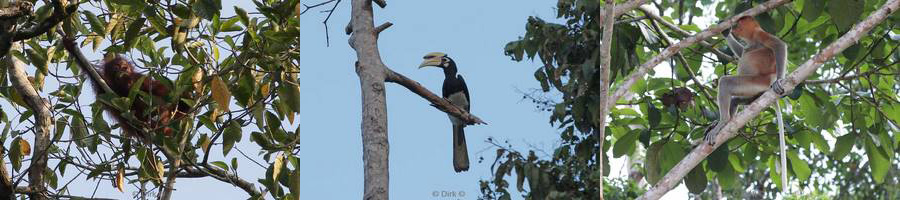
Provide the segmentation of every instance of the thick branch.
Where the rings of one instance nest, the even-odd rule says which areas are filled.
[[[647,6],[641,6],[637,8],[655,21],[660,23],[679,34],[685,36],[691,35],[691,33],[684,30],[680,28],[676,25],[669,22],[665,20],[657,14],[657,11],[651,7]],[[733,57],[718,50],[713,45],[708,42],[704,40],[700,40],[699,43],[703,46],[707,48],[713,53],[721,58],[728,60],[734,60]]]
[[[647,1],[645,0],[632,0],[618,5],[613,8],[615,8],[614,13],[615,13],[613,18],[616,18],[626,12],[633,10]],[[601,22],[605,20],[606,15],[602,15],[595,19],[596,20],[601,21]]]
[[[0,8],[0,20],[4,20],[15,19],[22,16],[29,14],[32,8],[33,4],[27,1],[15,1],[14,4],[7,7]]]
[[[612,99],[607,103],[611,106],[619,99],[624,96],[635,82],[640,78],[646,75],[649,70],[680,51],[680,50],[700,41],[719,33],[733,24],[739,17],[746,16],[754,16],[788,2],[791,0],[771,0],[730,18],[693,36],[686,38],[678,43],[670,46],[664,50],[658,55],[643,64],[630,74],[625,81],[622,82],[614,93]]]
[[[451,103],[446,99],[440,97],[430,91],[417,82],[389,69],[386,69],[386,81],[396,83],[405,87],[430,102],[436,108],[442,111],[460,119],[470,125],[477,124],[488,124],[479,118]]]
[[[715,145],[699,145],[681,161],[675,166],[651,189],[638,199],[658,199],[667,192],[679,184],[684,176],[718,147],[737,134],[737,129],[744,126],[748,121],[755,117],[765,108],[774,102],[780,97],[771,90],[764,93],[760,98],[749,105],[724,126],[721,131],[715,139]],[[878,10],[872,13],[863,21],[857,24],[848,32],[807,61],[801,65],[793,72],[782,81],[777,83],[788,91],[794,88],[795,86],[814,72],[825,62],[833,58],[834,56],[855,43],[900,6],[900,0],[891,0]]]
[[[20,29],[14,32],[12,37],[14,41],[19,41],[32,38],[40,35],[45,33],[69,16],[69,14],[76,12],[79,5],[78,1],[67,6],[63,10],[63,8],[59,0],[51,2],[54,7],[54,11],[52,15],[43,21],[37,24],[27,28]]]
[[[35,113],[34,130],[35,136],[32,160],[28,170],[29,180],[29,185],[37,191],[45,191],[43,173],[47,166],[47,162],[48,158],[47,151],[50,144],[50,131],[53,125],[49,102],[41,97],[28,79],[25,70],[26,66],[24,62],[11,55],[7,55],[5,61],[7,66],[11,84],[16,91],[22,96],[30,110]],[[42,192],[29,195],[31,199],[47,199],[46,194]],[[11,49],[21,49],[21,45],[17,43],[13,43]]]

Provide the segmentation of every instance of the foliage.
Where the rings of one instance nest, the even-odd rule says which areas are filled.
[[[691,149],[691,144],[700,139],[707,126],[718,118],[715,103],[715,80],[725,74],[734,74],[736,63],[712,54],[711,49],[697,44],[685,49],[668,62],[671,68],[657,67],[631,87],[633,97],[619,100],[608,116],[599,116],[597,109],[598,85],[619,83],[641,63],[648,60],[670,45],[659,33],[663,32],[677,40],[687,37],[648,19],[634,19],[646,14],[635,11],[617,18],[612,46],[611,83],[601,83],[598,71],[602,3],[592,1],[558,0],[558,23],[534,17],[527,18],[525,36],[506,45],[505,53],[516,61],[536,59],[541,63],[534,75],[543,92],[562,93],[562,98],[538,102],[550,109],[550,124],[559,128],[561,143],[550,158],[539,158],[530,153],[526,156],[514,151],[498,151],[494,178],[482,182],[482,192],[489,197],[509,196],[509,184],[506,179],[515,168],[517,190],[525,192],[526,197],[536,199],[554,194],[563,195],[554,197],[594,199],[600,173],[596,173],[600,152],[606,157],[637,156],[646,158],[634,169],[643,172],[646,181],[652,186]],[[827,195],[853,199],[896,198],[898,155],[900,148],[900,105],[899,42],[891,31],[900,20],[900,14],[896,14],[834,60],[827,61],[822,68],[808,79],[815,80],[800,85],[785,100],[789,105],[785,117],[787,137],[789,175],[793,190],[811,187]],[[740,130],[740,135],[721,146],[683,180],[692,193],[716,192],[706,189],[710,182],[717,183],[727,196],[774,198],[781,187],[777,168],[778,142],[773,108],[766,110]],[[789,72],[840,36],[854,24],[882,5],[886,1],[833,0],[796,0],[756,17],[765,29],[781,37],[789,46]],[[705,0],[685,0],[652,3],[668,21],[687,31],[700,31],[698,24],[708,25],[763,2],[731,0],[716,2]],[[713,94],[693,98],[693,105],[682,108],[663,102],[665,96],[683,93],[682,87],[696,93]],[[598,128],[605,128],[608,137],[602,150],[597,149],[598,139],[591,133]],[[727,53],[721,36],[706,40]],[[595,122],[601,117],[612,119],[606,126]],[[531,186],[525,190],[522,181]]]
[[[134,186],[135,198],[151,194],[166,181],[170,170],[180,169],[188,177],[208,177],[238,186],[243,179],[237,176],[237,159],[215,160],[209,158],[234,155],[235,143],[250,142],[258,144],[260,150],[257,158],[249,158],[267,170],[266,175],[244,190],[256,198],[269,195],[277,199],[296,197],[298,191],[299,161],[297,156],[299,135],[298,130],[290,130],[299,111],[299,38],[298,0],[254,0],[255,10],[249,12],[239,7],[223,8],[221,0],[146,1],[140,0],[91,0],[87,1],[68,1],[69,4],[80,3],[78,10],[60,24],[59,29],[25,41],[24,51],[10,51],[12,55],[37,68],[33,78],[35,87],[49,94],[56,129],[50,149],[50,172],[45,174],[49,182],[50,194],[90,194],[83,191],[69,191],[69,184],[80,182],[63,179],[94,181],[115,180],[114,187]],[[86,51],[122,54],[140,66],[140,71],[164,82],[172,88],[170,97],[187,91],[192,98],[180,99],[193,107],[189,116],[178,120],[171,126],[179,132],[172,136],[156,135],[151,144],[144,144],[132,138],[117,135],[118,126],[103,115],[100,102],[111,102],[115,107],[127,108],[134,96],[124,97],[101,96],[95,102],[81,71],[61,45],[62,34],[74,36]],[[21,138],[29,132],[31,111],[16,107],[19,116],[8,116],[9,109],[0,115],[3,131],[0,140],[9,149],[21,149],[8,154],[14,172],[18,172],[28,154],[29,142]],[[24,105],[19,94],[12,90],[4,67],[0,77],[0,97],[14,105]],[[55,7],[32,0],[35,4],[33,18],[47,18]],[[14,173],[16,180],[27,173]],[[249,191],[264,187],[265,191]],[[86,176],[72,171],[83,171]]]

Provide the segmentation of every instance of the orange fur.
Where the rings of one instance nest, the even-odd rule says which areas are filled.
[[[707,135],[707,140],[711,141],[724,124],[730,120],[738,104],[746,104],[752,102],[763,92],[769,89],[772,84],[783,76],[787,55],[786,44],[777,37],[763,30],[755,19],[749,16],[745,16],[738,19],[735,25],[731,30],[732,35],[726,38],[728,45],[739,58],[737,62],[738,66],[737,74],[729,76],[724,76],[719,79],[718,98],[718,105],[720,109],[720,118],[717,124]],[[747,45],[740,45],[732,36],[736,36],[744,41]],[[783,90],[779,86],[776,91]]]
[[[134,100],[130,111],[141,124],[129,123],[122,113],[106,106],[106,109],[118,122],[123,132],[127,135],[140,138],[148,142],[151,136],[140,135],[137,130],[145,127],[135,127],[138,125],[146,125],[152,131],[160,130],[164,135],[171,136],[175,130],[167,126],[173,118],[180,118],[187,112],[188,106],[182,103],[171,103],[164,100],[171,90],[160,81],[134,71],[134,66],[127,60],[116,55],[115,57],[102,64],[102,72],[101,76],[111,89],[120,97],[126,97],[130,94],[131,87],[143,77],[139,90],[148,93],[152,98],[149,99],[141,98],[141,95],[136,95],[138,99]],[[105,93],[95,81],[94,89],[98,95]]]

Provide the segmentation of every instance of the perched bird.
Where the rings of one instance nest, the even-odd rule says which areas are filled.
[[[445,77],[442,88],[442,96],[453,104],[468,111],[470,110],[470,99],[468,90],[465,82],[462,76],[457,74],[457,67],[454,61],[444,53],[436,52],[426,54],[423,58],[424,60],[419,67],[420,69],[429,66],[443,68]],[[464,132],[465,122],[453,116],[448,114],[453,126],[453,165],[456,172],[468,171],[469,167],[469,162],[466,141]]]

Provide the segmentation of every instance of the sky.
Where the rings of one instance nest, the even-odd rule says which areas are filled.
[[[518,151],[552,152],[559,143],[559,131],[549,124],[549,113],[537,110],[531,100],[523,100],[523,93],[540,87],[533,74],[540,64],[533,61],[514,62],[502,53],[505,44],[523,35],[528,16],[537,16],[549,21],[556,21],[555,1],[513,0],[479,1],[468,0],[450,1],[419,0],[415,1],[389,1],[386,9],[374,8],[376,25],[387,21],[395,24],[379,36],[379,47],[383,62],[393,70],[421,83],[433,92],[439,95],[444,74],[437,68],[416,68],[425,54],[431,52],[445,52],[456,61],[460,74],[465,77],[471,96],[471,113],[490,124],[465,127],[471,166],[468,172],[456,173],[452,169],[451,124],[446,114],[430,106],[427,101],[398,84],[386,83],[390,161],[390,199],[476,199],[480,194],[478,181],[492,178],[490,167],[497,149],[485,141],[490,137],[499,143],[508,142]],[[349,46],[343,28],[349,22],[350,0],[343,0],[327,23],[328,33],[322,23],[327,14],[318,12],[329,8],[319,7],[302,16],[300,76],[301,106],[299,121],[293,127],[300,126],[301,199],[361,199],[363,194],[363,169],[361,127],[361,101],[359,81],[353,66],[357,55]],[[246,193],[229,184],[208,178],[186,179],[177,180],[174,199],[246,199]],[[69,185],[73,195],[123,199],[130,199],[134,191],[118,192],[106,181],[85,181],[83,177],[75,177],[76,184]],[[229,161],[238,158],[240,176],[254,184],[265,170],[233,150],[228,156],[214,155],[211,160]],[[258,145],[249,141],[249,127],[236,148],[261,162]],[[223,16],[233,15],[233,5],[250,10],[256,7],[249,1],[223,1]],[[623,159],[612,159],[612,177],[623,177]],[[687,191],[680,185],[664,199],[686,199]],[[514,192],[513,199],[523,199],[519,193]],[[70,180],[75,173],[67,173],[65,180]],[[89,58],[99,59],[98,54],[88,54]],[[326,45],[326,33],[330,39],[330,45]],[[302,1],[307,4],[319,3]]]
[[[446,114],[430,106],[428,102],[398,84],[386,83],[386,90],[390,152],[390,198],[395,199],[476,199],[480,194],[478,181],[491,178],[490,166],[496,154],[494,146],[484,141],[491,136],[496,141],[509,141],[518,151],[537,150],[551,153],[559,142],[558,131],[549,124],[549,113],[537,111],[533,103],[522,98],[522,92],[541,87],[532,75],[540,63],[531,61],[515,62],[503,54],[505,44],[524,35],[527,16],[536,16],[553,21],[556,15],[556,1],[505,1],[389,1],[386,9],[375,8],[375,26],[387,21],[395,24],[380,35],[378,44],[383,61],[391,69],[421,83],[433,92],[439,94],[443,78],[442,72],[435,68],[416,68],[426,53],[437,51],[447,53],[458,65],[459,73],[465,77],[472,98],[471,112],[485,121],[490,125],[468,126],[466,132],[471,168],[468,172],[456,173],[452,170],[451,126]],[[343,1],[329,23],[331,47],[325,46],[322,16],[303,15],[304,30],[301,34],[301,74],[301,111],[300,115],[301,145],[301,199],[358,199],[362,197],[363,175],[362,144],[360,129],[361,98],[358,78],[352,66],[357,56],[346,43],[348,36],[344,35],[342,29],[349,21],[349,4]],[[465,193],[462,198],[444,197],[445,193]],[[624,162],[613,162],[614,176]]]

